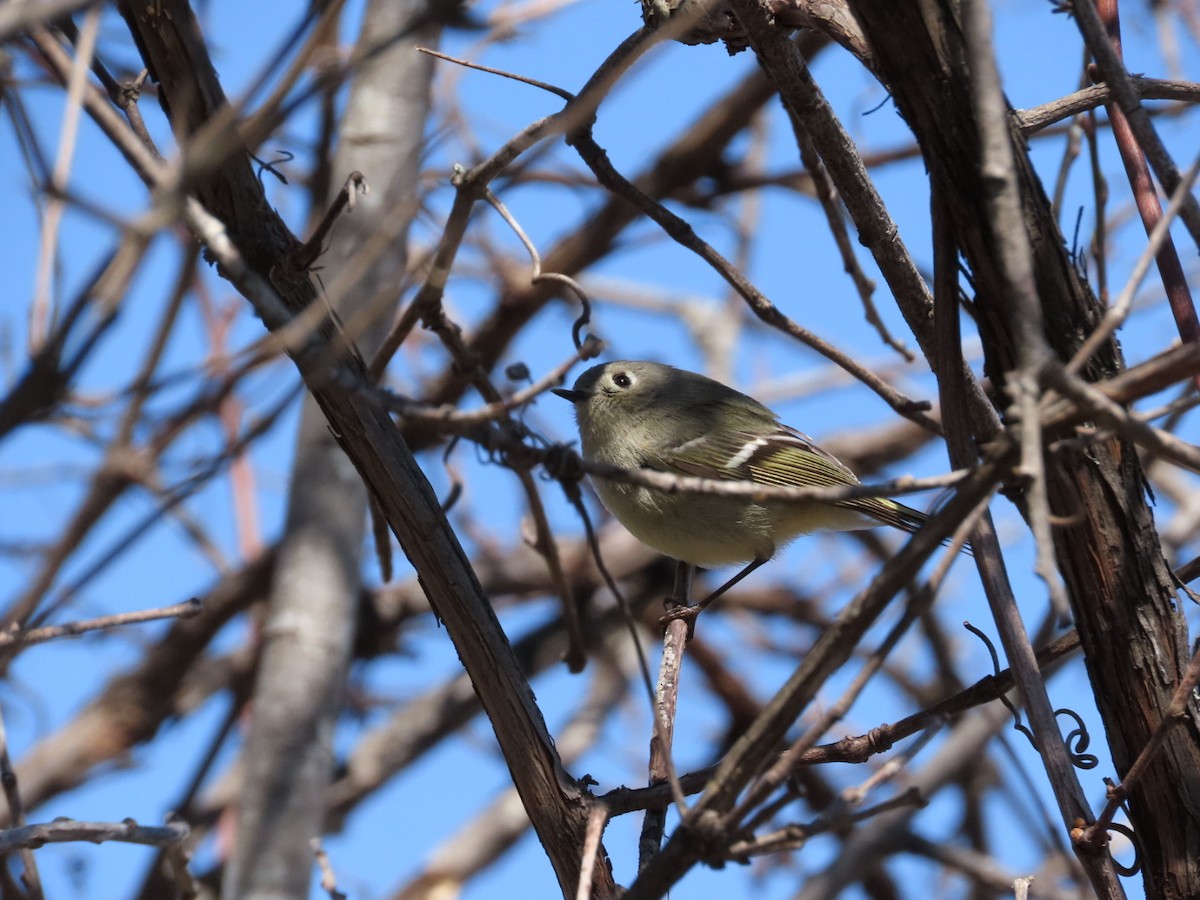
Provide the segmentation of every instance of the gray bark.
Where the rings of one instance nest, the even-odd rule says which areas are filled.
[[[311,840],[321,833],[325,793],[333,772],[332,738],[352,644],[362,565],[367,497],[361,478],[329,430],[326,419],[311,396],[306,396],[299,431],[286,521],[263,639],[263,653],[243,763],[244,779],[239,801],[238,835],[222,894],[228,898],[307,898],[313,868]],[[436,45],[440,26],[428,24],[403,32],[426,12],[423,0],[372,0],[358,45],[363,48],[402,35],[367,63],[352,81],[333,169],[332,188],[339,191],[349,172],[362,171],[370,189],[334,227],[330,246],[319,262],[329,299],[360,348],[369,355],[381,344],[405,270],[407,230],[414,206],[421,140],[428,109],[432,59],[415,52],[416,45]]]

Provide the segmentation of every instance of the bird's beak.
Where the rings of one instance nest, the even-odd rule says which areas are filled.
[[[572,403],[578,403],[587,399],[588,395],[584,392],[568,389],[550,389],[552,393]]]

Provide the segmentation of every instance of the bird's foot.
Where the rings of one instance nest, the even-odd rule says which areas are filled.
[[[694,635],[696,619],[705,607],[701,604],[686,606],[678,606],[670,610],[660,618],[659,623],[665,630],[672,621],[684,621],[687,626],[686,640],[690,641]]]

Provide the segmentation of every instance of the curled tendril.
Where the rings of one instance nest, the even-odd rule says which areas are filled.
[[[1064,715],[1072,719],[1077,726],[1063,739],[1073,765],[1082,770],[1089,770],[1097,767],[1099,763],[1097,756],[1083,752],[1090,744],[1090,735],[1081,717],[1074,711],[1068,708],[1061,708],[1053,712],[1056,717]],[[1035,750],[1038,749],[1033,733],[1023,722],[1020,713],[1003,692],[999,692],[997,697],[1014,718],[1014,729],[1026,737]],[[998,655],[993,643],[982,631],[964,620],[963,626],[981,640],[989,652],[993,667],[993,678],[999,678],[1001,673]]]
[[[1121,876],[1129,877],[1137,875],[1141,869],[1141,852],[1138,840],[1132,829],[1122,824],[1111,822],[1107,825],[1107,830],[1118,832],[1128,838],[1134,850],[1134,861],[1129,867],[1125,866],[1109,852],[1109,856],[1113,863],[1114,867]]]
[[[1076,728],[1069,732],[1064,739],[1074,766],[1082,770],[1088,770],[1096,768],[1100,764],[1097,756],[1084,752],[1090,744],[1090,735],[1081,717],[1073,710],[1069,708],[1061,708],[1054,711],[1056,717],[1065,715],[1073,719],[1076,724]]]
[[[541,448],[547,441],[518,419],[509,419],[505,421],[490,423],[486,429],[476,434],[472,439],[478,451],[483,451],[485,462],[497,464],[513,469],[531,469],[539,462],[543,452]]]
[[[993,677],[998,677],[1000,674],[999,659],[994,645],[984,632],[983,632],[968,621],[964,621],[963,626],[983,642],[990,655],[993,667]]]
[[[249,154],[258,166],[256,174],[261,186],[262,182],[263,173],[268,172],[277,178],[282,184],[287,185],[288,181],[286,177],[274,167],[278,164],[289,162],[295,158],[295,154],[290,151],[284,150],[277,150],[277,158],[268,163],[253,154]]]
[[[450,481],[450,489],[441,504],[443,513],[449,513],[460,498],[463,492],[463,481],[451,462],[451,456],[459,441],[458,436],[453,436],[448,442],[442,458],[443,467]]]
[[[1001,673],[998,654],[993,643],[987,635],[967,621],[963,621],[963,626],[978,638],[985,646],[991,658],[993,669],[992,677],[998,679]],[[1026,736],[1032,745],[1037,749],[1033,734],[1023,723],[1020,713],[1003,692],[998,690],[997,697],[1014,718],[1014,729]]]
[[[584,293],[578,291],[577,295],[581,303],[582,310],[579,316],[574,322],[572,328],[572,338],[574,345],[577,350],[582,350],[585,339],[582,334],[583,328],[591,322],[591,306],[590,301]],[[589,341],[594,340],[593,336],[590,334],[585,338]]]

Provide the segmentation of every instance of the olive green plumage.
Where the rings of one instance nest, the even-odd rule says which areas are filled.
[[[574,404],[585,458],[629,469],[645,468],[676,474],[780,486],[834,486],[860,483],[851,470],[798,431],[782,424],[776,414],[749,396],[707,377],[650,361],[621,361],[598,365],[582,373],[571,390],[554,391]],[[637,485],[595,478],[596,489],[608,509],[641,541],[669,556],[695,565],[710,567],[770,558],[779,548],[800,534],[818,531],[856,530],[885,524],[911,532],[922,526],[927,516],[888,498],[851,499],[834,503],[772,499],[762,500],[691,493],[666,493]]]

